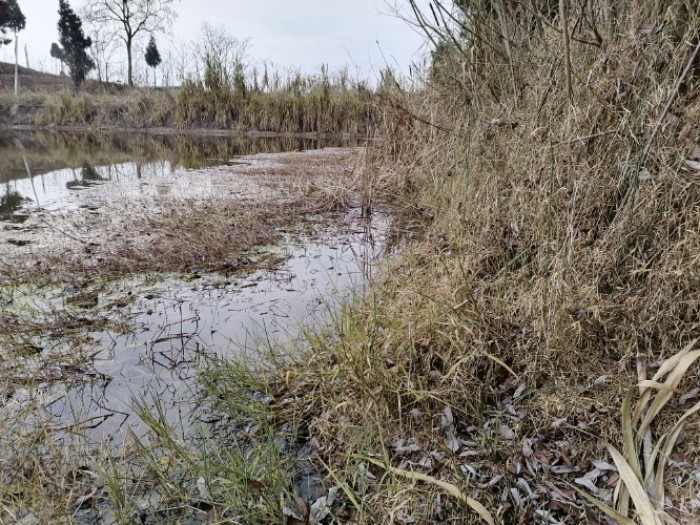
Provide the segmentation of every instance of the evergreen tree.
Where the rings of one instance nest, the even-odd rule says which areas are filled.
[[[149,67],[153,68],[154,72],[154,88],[156,84],[156,75],[155,68],[160,65],[162,61],[155,39],[153,35],[151,35],[145,54],[145,58],[146,62]]]
[[[25,28],[26,20],[16,0],[0,0],[0,45],[4,45],[10,43],[13,39],[6,38],[5,34],[7,30],[12,30],[15,34]]]
[[[70,6],[67,0],[59,0],[59,20],[58,24],[60,49],[64,61],[68,67],[76,89],[80,86],[85,79],[89,71],[95,68],[94,62],[89,56],[86,51],[92,44],[91,38],[85,36],[82,27],[82,22]]]
[[[65,57],[64,52],[58,44],[54,42],[51,46],[50,51],[51,56],[59,61],[61,66],[61,74],[64,73],[63,69]]]
[[[26,19],[19,6],[16,0],[8,0],[6,5],[8,5],[5,16],[6,20],[2,26],[2,30],[8,29],[13,30],[14,36],[15,70],[14,89],[16,97],[18,95],[19,85],[18,50],[18,32],[22,30],[26,27]]]

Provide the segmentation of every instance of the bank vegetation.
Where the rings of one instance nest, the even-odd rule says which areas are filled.
[[[694,3],[657,0],[622,4],[604,1],[562,2],[435,2],[424,12],[412,1],[410,18],[433,44],[432,67],[420,91],[396,87],[379,108],[384,141],[369,148],[369,169],[375,196],[384,191],[421,233],[387,269],[370,294],[338,315],[334,331],[309,338],[309,350],[289,363],[273,359],[265,370],[235,366],[211,375],[212,405],[236,422],[252,417],[248,406],[237,401],[248,387],[268,393],[257,420],[277,430],[292,420],[326,478],[331,516],[343,523],[692,523],[698,520],[698,435],[695,340],[699,336],[700,160],[699,136],[700,8]],[[257,520],[243,503],[257,501],[275,517],[285,513],[271,496],[279,485],[234,493],[223,470],[211,477],[212,485],[251,522]],[[289,502],[302,522],[312,522],[317,508]],[[285,467],[277,466],[278,479],[285,479]]]

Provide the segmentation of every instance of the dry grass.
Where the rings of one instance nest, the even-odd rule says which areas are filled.
[[[423,227],[421,238],[392,263],[365,302],[339,314],[335,338],[311,337],[310,350],[295,362],[265,372],[262,386],[275,400],[268,409],[280,421],[295,420],[308,432],[317,462],[328,470],[328,484],[343,488],[340,520],[363,523],[431,523],[439,519],[471,524],[479,519],[449,493],[468,495],[485,505],[497,523],[604,523],[605,516],[569,488],[572,482],[612,505],[620,477],[631,483],[624,470],[608,469],[600,461],[618,459],[604,444],[622,445],[626,391],[636,383],[635,364],[640,356],[660,366],[698,336],[700,234],[698,230],[698,79],[694,53],[698,15],[695,8],[656,4],[668,21],[660,33],[639,34],[635,20],[652,15],[652,2],[643,2],[638,14],[618,8],[612,39],[595,46],[581,41],[597,39],[591,26],[572,26],[573,105],[567,93],[560,32],[544,20],[513,53],[513,63],[502,69],[503,56],[488,55],[478,63],[455,51],[420,93],[398,89],[384,94],[385,141],[368,154],[375,191],[389,187],[398,207]],[[688,416],[684,444],[669,458],[661,454],[656,472],[669,469],[663,512],[654,519],[691,523],[699,520],[697,499],[700,456],[696,416]],[[658,438],[674,428],[668,414],[679,409],[678,395],[668,401],[651,431]],[[674,387],[673,394],[692,394],[692,381]],[[628,458],[644,454],[641,440],[625,453]],[[598,17],[604,8],[593,2],[592,11],[571,16]],[[508,22],[515,25],[529,19],[516,10]],[[644,509],[637,504],[629,519],[644,520]],[[439,37],[442,26],[426,30]],[[492,39],[483,48],[498,47]]]

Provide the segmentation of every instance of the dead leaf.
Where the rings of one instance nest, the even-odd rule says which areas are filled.
[[[590,480],[595,483],[600,476],[604,473],[600,470],[596,468],[593,469],[593,470],[586,473],[583,477],[584,478]]]
[[[695,144],[688,154],[688,159],[693,160],[700,160],[700,146],[696,145]]]
[[[508,425],[502,424],[501,424],[499,428],[499,432],[502,438],[508,441],[512,441],[516,438],[516,434],[515,433]]]
[[[266,485],[262,482],[258,480],[254,479],[249,479],[248,478],[247,483],[248,486],[256,489],[261,490],[266,488]]]
[[[212,497],[207,486],[206,480],[201,476],[196,483],[196,487],[201,499],[205,501],[211,501]]]
[[[593,388],[594,387],[599,386],[603,384],[608,380],[609,376],[605,375],[603,375],[599,377],[592,383]]]
[[[292,509],[286,506],[282,508],[283,515],[286,519],[286,525],[307,525],[307,522],[297,513]]]
[[[598,460],[594,460],[592,463],[595,467],[596,468],[602,471],[617,472],[617,468],[613,465],[605,461]]]
[[[597,494],[601,491],[591,480],[584,478],[577,478],[573,482],[587,489],[593,494]]]
[[[638,177],[639,181],[647,181],[652,180],[652,178],[651,174],[647,168],[643,168],[640,172]]]
[[[455,435],[454,419],[452,411],[450,407],[447,405],[443,413],[441,426],[442,430],[445,435],[446,443],[449,449],[454,453],[458,452],[461,447],[460,440]]]
[[[580,472],[580,468],[568,465],[555,465],[547,468],[547,470],[556,475],[564,475],[569,474],[576,473]]]
[[[619,473],[616,472],[611,475],[606,484],[606,486],[610,488],[614,488],[618,483],[620,478]]]
[[[697,161],[687,160],[686,159],[685,164],[686,166],[696,171],[700,171],[700,162]]]
[[[649,36],[656,33],[660,32],[663,26],[657,26],[653,23],[642,23],[638,28],[638,33],[643,36]]]
[[[680,397],[679,402],[680,405],[684,405],[686,403],[690,400],[696,397],[700,394],[700,388],[694,388],[689,392]]]
[[[556,420],[551,423],[550,428],[554,429],[558,429],[568,421],[568,417],[564,417]]]
[[[329,490],[328,495],[317,499],[311,506],[309,515],[310,519],[310,523],[319,523],[330,515],[332,506],[334,504],[339,487],[334,487]]]

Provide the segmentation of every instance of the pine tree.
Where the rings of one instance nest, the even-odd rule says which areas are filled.
[[[26,27],[26,19],[19,6],[16,0],[0,0],[0,45],[9,43],[12,40],[4,38],[5,31],[10,30],[14,33],[15,70],[14,89],[16,97],[18,95],[19,83],[18,52],[18,32],[22,30]]]
[[[82,22],[70,6],[67,0],[59,0],[59,20],[58,24],[59,36],[59,40],[64,62],[68,67],[76,89],[76,91],[85,79],[89,71],[95,68],[94,61],[86,54],[86,49],[92,45],[92,41],[89,37],[85,37],[82,27]]]
[[[65,74],[63,68],[64,67],[65,55],[62,48],[55,42],[51,44],[50,53],[51,56],[59,61],[61,69],[60,70],[61,75]]]
[[[153,35],[151,35],[145,54],[145,58],[147,65],[154,69],[154,88],[156,84],[156,75],[155,68],[160,65],[162,61],[155,39]]]
[[[9,44],[12,40],[5,37],[5,31],[10,30],[14,31],[16,41],[16,34],[25,28],[26,24],[26,20],[16,0],[0,0],[0,45]]]

